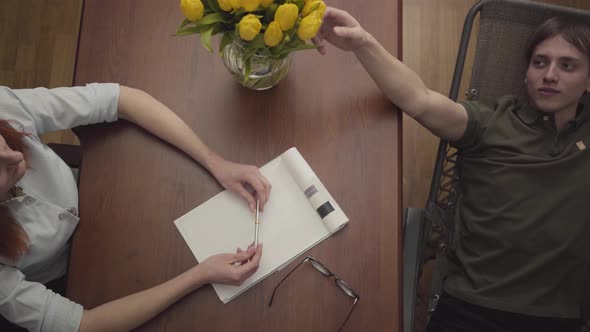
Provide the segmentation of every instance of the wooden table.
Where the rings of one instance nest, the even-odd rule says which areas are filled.
[[[182,18],[177,1],[147,0],[85,0],[74,84],[113,81],[145,90],[171,108],[191,126],[209,146],[230,160],[261,166],[292,146],[296,146],[351,220],[347,227],[308,252],[323,262],[359,293],[362,298],[346,326],[345,331],[401,331],[401,115],[380,91],[353,55],[330,47],[325,57],[312,50],[294,54],[291,72],[277,87],[257,93],[241,87],[230,77],[218,55],[204,51],[197,36],[179,37],[171,36]],[[174,220],[223,190],[208,172],[182,153],[137,127],[123,121],[115,124],[94,126],[85,131],[83,138],[84,161],[80,186],[80,211],[82,220],[73,241],[68,287],[69,297],[89,308],[158,284],[194,266],[196,260],[173,224]],[[209,285],[186,297],[140,328],[144,331],[335,331],[353,303],[330,279],[324,277],[308,265],[301,268],[284,284],[270,309],[267,304],[274,286],[300,260],[272,275],[228,304],[223,305]],[[382,1],[334,0],[328,4],[350,11],[391,53],[399,55],[401,3],[393,0]]]

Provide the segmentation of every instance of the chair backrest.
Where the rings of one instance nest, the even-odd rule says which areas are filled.
[[[527,66],[525,55],[525,46],[528,38],[534,29],[548,19],[555,16],[573,17],[590,21],[590,11],[586,11],[523,0],[483,0],[475,4],[466,17],[449,97],[453,100],[457,100],[471,33],[475,20],[479,15],[479,30],[468,92],[469,98],[492,106],[499,97],[509,94],[515,94],[526,99],[524,81]],[[452,223],[452,219],[448,216],[454,212],[456,201],[455,187],[460,179],[456,171],[457,152],[449,147],[447,141],[441,140],[439,148],[427,206],[426,216],[434,216],[431,221],[433,232],[441,232],[445,242],[452,242],[455,234],[459,232]],[[438,258],[433,281],[434,300],[441,293],[445,268]],[[586,105],[590,105],[590,99],[587,94],[582,102]],[[436,305],[436,301],[431,301],[431,309]],[[444,242],[441,248],[445,248]]]
[[[481,6],[479,34],[471,79],[470,88],[476,90],[478,95],[473,98],[491,106],[500,97],[507,94],[521,93],[521,97],[526,98],[524,86],[524,81],[527,65],[524,53],[527,40],[535,28],[551,17],[558,16],[574,17],[590,21],[590,12],[529,1],[513,0],[493,0],[484,2]]]
[[[590,12],[576,9],[523,0],[481,0],[473,6],[466,17],[449,96],[453,100],[457,100],[472,30],[475,19],[479,16],[479,33],[477,37],[477,45],[474,57],[471,78],[468,91],[470,99],[478,100],[488,105],[492,106],[498,98],[508,94],[519,94],[524,97],[524,79],[527,66],[525,56],[525,46],[529,36],[535,28],[548,19],[555,16],[573,17],[590,21]],[[446,201],[441,203],[440,195],[441,183],[445,187],[449,187],[449,174],[443,174],[445,170],[453,167],[455,160],[455,155],[447,160],[449,151],[447,142],[443,140],[440,144],[430,191],[428,202],[440,205],[450,203]],[[586,93],[584,103],[590,106],[590,97]]]
[[[457,100],[471,33],[475,19],[479,14],[479,30],[471,77],[468,91],[470,99],[492,106],[499,97],[509,94],[516,94],[526,99],[524,81],[527,65],[524,53],[527,40],[533,30],[549,18],[556,16],[565,16],[590,21],[590,11],[587,11],[523,0],[483,0],[474,5],[466,17],[449,97],[453,100]],[[439,147],[428,203],[437,205],[444,209],[453,207],[456,199],[453,189],[458,179],[454,170],[457,154],[448,145],[446,141],[442,140]],[[587,94],[582,102],[586,105],[590,105],[590,98]]]

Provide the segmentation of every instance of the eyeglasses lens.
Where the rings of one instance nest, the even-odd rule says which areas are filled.
[[[310,260],[311,263],[313,267],[317,269],[318,271],[327,276],[331,276],[332,274],[329,270],[320,263],[313,260]]]
[[[357,296],[354,292],[343,280],[339,279],[337,279],[336,282],[339,287],[348,295],[351,297],[356,298]]]

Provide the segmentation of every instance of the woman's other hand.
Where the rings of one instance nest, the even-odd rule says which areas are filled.
[[[272,187],[268,180],[262,175],[257,167],[249,165],[245,165],[231,162],[219,157],[216,161],[211,164],[211,171],[223,187],[236,193],[246,200],[250,210],[254,212],[256,207],[256,199],[258,199],[260,210],[263,211],[265,205],[269,198],[270,192]]]

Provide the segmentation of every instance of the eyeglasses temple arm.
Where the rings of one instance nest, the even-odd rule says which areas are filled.
[[[300,266],[309,259],[309,257],[305,257],[307,258],[303,260],[286,275],[275,287],[271,296],[271,298],[268,305],[269,307],[272,305],[273,301],[275,295],[277,290],[282,283]]]
[[[360,299],[360,297],[356,297],[352,307],[351,308],[348,314],[338,330],[338,332],[340,332],[343,328],[351,315],[353,311],[356,306],[356,305]]]

